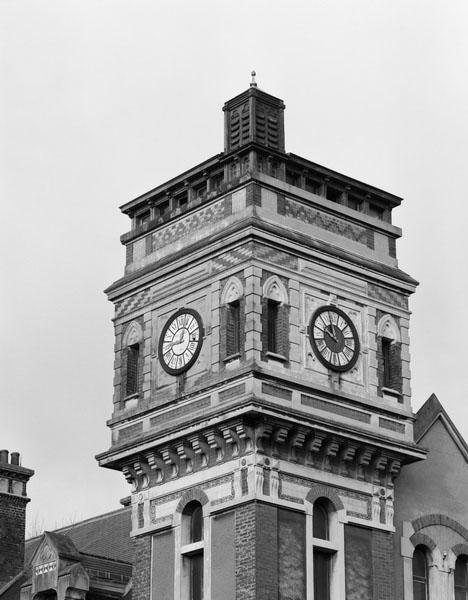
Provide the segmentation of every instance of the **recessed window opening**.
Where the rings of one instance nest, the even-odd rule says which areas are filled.
[[[185,209],[187,206],[188,200],[188,196],[187,192],[183,192],[183,193],[178,195],[175,199],[175,206],[181,210]]]
[[[413,578],[413,600],[428,600],[428,569],[427,552],[423,546],[417,546],[414,552],[412,560]],[[461,596],[459,600],[467,598],[465,596]],[[455,600],[458,600],[457,595]],[[466,567],[465,569],[465,576],[466,574]]]
[[[156,206],[156,211],[158,219],[159,218],[163,218],[167,216],[169,212],[169,201],[167,200],[160,203]]]
[[[457,558],[455,565],[454,581],[455,593],[455,600],[468,600],[468,587],[467,564],[467,557],[461,556]]]
[[[331,201],[333,202],[337,202],[337,204],[340,200],[342,195],[342,191],[339,189],[329,185],[327,185],[326,194],[326,198]]]
[[[278,326],[279,328],[279,310],[280,304],[277,300],[268,299],[267,302],[267,349],[269,352],[278,353],[279,345]]]
[[[389,388],[392,386],[392,381],[393,377],[391,355],[391,348],[392,340],[386,338],[382,338],[382,347],[383,369],[383,386]]]
[[[286,183],[287,183],[294,186],[300,186],[300,184],[301,178],[299,173],[290,170],[286,170]]]
[[[372,203],[370,204],[369,205],[369,215],[376,218],[380,220],[383,220],[384,214],[384,209],[380,206]]]
[[[134,394],[138,392],[138,381],[139,359],[139,344],[135,344],[128,347],[127,350],[127,365],[126,388],[126,392],[127,396]]]
[[[227,337],[227,344],[226,353],[228,357],[240,353],[240,301],[236,300],[227,305],[227,325],[226,329]]]
[[[149,210],[139,214],[137,217],[137,227],[140,227],[144,225],[150,221],[151,215],[150,211]]]
[[[347,203],[348,207],[354,210],[361,211],[362,209],[362,199],[352,194],[348,194],[348,198]]]
[[[322,183],[319,181],[313,179],[307,178],[306,177],[305,184],[305,190],[318,195],[321,193],[322,187]]]
[[[331,503],[325,498],[320,498],[315,501],[313,508],[313,558],[314,580],[314,600],[330,600],[331,579],[332,569],[332,560],[337,551],[329,545],[330,535],[330,519]]]
[[[185,508],[182,514],[182,544],[181,548],[182,560],[183,591],[182,598],[185,600],[203,600],[203,581],[204,559],[204,541],[203,510],[202,505],[197,501],[191,501]]]

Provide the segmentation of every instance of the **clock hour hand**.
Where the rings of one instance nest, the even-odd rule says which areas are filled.
[[[331,338],[337,343],[338,343],[338,340],[333,331],[333,325],[330,325],[327,329],[326,331]]]

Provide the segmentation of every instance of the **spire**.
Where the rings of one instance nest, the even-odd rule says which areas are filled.
[[[257,86],[257,84],[255,80],[256,74],[255,70],[252,70],[251,75],[252,79],[250,85],[251,88],[256,88]]]

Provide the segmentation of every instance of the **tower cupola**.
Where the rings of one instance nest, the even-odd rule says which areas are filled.
[[[223,110],[225,114],[225,153],[236,150],[249,143],[254,142],[262,146],[282,152],[285,152],[284,127],[284,112],[285,106],[282,100],[259,89],[255,80],[255,71],[252,71],[252,81],[248,89],[225,103]]]

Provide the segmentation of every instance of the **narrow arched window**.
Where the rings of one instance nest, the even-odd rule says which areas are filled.
[[[330,515],[332,508],[330,501],[325,498],[320,498],[315,501],[313,508],[313,540],[314,600],[330,600],[332,565],[333,558],[336,553],[336,549],[329,544],[330,537]]]
[[[242,355],[243,351],[242,335],[243,325],[243,309],[244,303],[243,290],[243,286],[240,279],[235,276],[231,276],[224,286],[221,296],[220,319],[221,332],[220,335],[220,350],[221,360],[228,362],[238,358]]]
[[[279,276],[271,276],[265,282],[263,286],[262,313],[262,343],[264,355],[285,361],[289,359],[289,316],[288,295],[285,285]]]
[[[203,600],[204,545],[203,507],[198,501],[192,501],[186,505],[182,513],[182,543],[181,547],[182,561],[182,596],[183,600]]]
[[[467,562],[467,556],[459,556],[456,561],[455,565],[454,580],[455,596],[455,600],[468,600],[468,585]]]
[[[428,564],[427,557],[427,551],[423,546],[418,546],[414,551],[412,560],[413,578],[413,600],[428,600],[429,596]]]
[[[387,314],[381,317],[377,325],[377,356],[378,368],[379,388],[387,393],[397,392],[401,394],[402,386],[401,338],[397,319]]]
[[[133,402],[138,394],[141,390],[142,368],[143,332],[141,324],[138,320],[134,320],[126,326],[122,341],[122,355],[121,363],[122,383],[121,387],[122,391],[122,399],[126,402]]]
[[[128,347],[127,350],[127,366],[126,389],[126,394],[127,396],[138,392],[138,386],[139,358],[139,344],[135,344]]]

